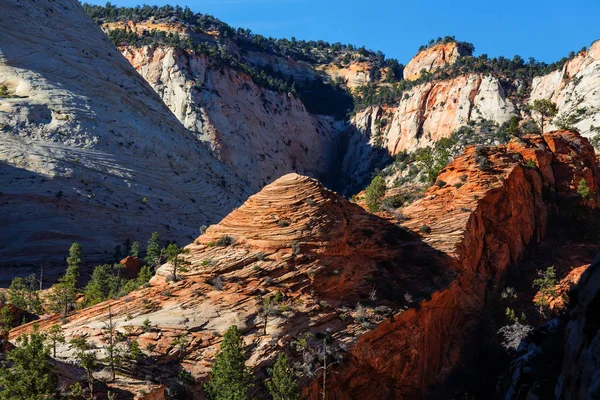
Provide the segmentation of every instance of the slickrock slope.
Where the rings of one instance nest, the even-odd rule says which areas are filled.
[[[119,53],[75,0],[29,0],[25,1],[7,0],[0,16],[0,84],[7,86],[10,97],[0,97],[0,218],[2,229],[0,233],[1,263],[25,263],[62,258],[73,240],[81,242],[89,260],[107,256],[92,252],[110,251],[127,236],[142,240],[157,229],[168,237],[193,237],[201,224],[217,220],[248,196],[248,187],[212,156],[193,134],[182,126],[144,80]]]
[[[260,377],[282,349],[298,360],[302,357],[289,345],[309,331],[317,338],[329,331],[337,345],[345,349],[345,362],[328,379],[328,396],[341,399],[370,398],[422,398],[431,385],[441,383],[469,351],[468,344],[491,293],[501,288],[504,272],[518,261],[527,247],[543,239],[549,214],[557,211],[556,206],[573,200],[579,178],[591,172],[590,188],[598,193],[599,172],[589,142],[575,133],[563,131],[514,141],[498,148],[470,149],[447,167],[438,177],[448,185],[430,188],[425,197],[402,211],[409,217],[405,224],[412,234],[343,200],[312,179],[292,174],[284,176],[262,190],[187,247],[192,265],[181,281],[169,283],[170,265],[162,266],[148,288],[132,293],[123,299],[109,301],[73,314],[63,326],[68,336],[85,335],[99,346],[102,327],[110,308],[121,330],[144,347],[156,345],[151,355],[158,361],[145,363],[139,370],[153,381],[171,384],[178,369],[183,367],[201,380],[205,378],[224,329],[235,323],[243,332],[252,352],[249,363]],[[281,290],[283,297],[281,315],[269,319],[266,329],[260,311],[263,298]],[[181,356],[172,341],[183,333],[188,343]],[[308,398],[319,398],[319,381],[305,389]],[[31,323],[11,331],[11,339],[31,329]],[[38,322],[43,330],[61,318],[55,317]],[[66,345],[58,349],[62,357],[69,357],[71,350]],[[141,325],[148,318],[154,329],[145,333]],[[539,168],[525,166],[527,159],[534,159]],[[598,195],[586,203],[591,207],[598,206]],[[485,157],[490,167],[480,170],[481,158]],[[199,383],[194,389],[201,399]]]
[[[270,184],[189,246],[191,266],[181,282],[167,282],[171,274],[169,265],[161,267],[149,288],[134,292],[123,299],[111,301],[74,313],[63,326],[68,337],[83,335],[99,346],[102,327],[110,309],[121,331],[125,332],[130,340],[137,340],[144,350],[149,344],[156,346],[151,355],[156,361],[141,365],[139,375],[172,385],[179,369],[184,368],[200,379],[205,379],[223,332],[234,323],[243,331],[248,344],[253,343],[250,365],[256,367],[259,375],[264,374],[264,367],[272,365],[279,350],[289,351],[291,341],[303,338],[307,332],[317,336],[331,329],[337,345],[351,347],[367,328],[410,305],[405,298],[406,293],[416,299],[428,297],[435,291],[443,288],[453,275],[442,255],[416,240],[411,234],[330,192],[315,180],[290,173]],[[264,321],[259,314],[263,297],[281,291],[286,310],[270,319],[265,332]],[[180,359],[172,340],[184,333],[188,344]],[[59,321],[59,316],[38,322],[42,330]],[[72,350],[66,345],[59,347],[60,357],[70,357]],[[12,339],[29,329],[32,325],[25,325],[11,332]],[[153,330],[145,333],[141,327],[145,319],[151,320]],[[228,246],[218,245],[225,234],[236,242]],[[194,388],[197,397],[202,398],[200,384]]]
[[[451,42],[449,43],[439,43],[419,52],[416,56],[411,59],[409,63],[405,66],[403,74],[405,80],[415,80],[419,78],[423,69],[428,72],[432,72],[436,69],[442,67],[446,64],[452,64],[460,57],[470,55],[473,53],[459,42]]]
[[[284,174],[294,172],[324,179],[333,168],[338,151],[333,119],[314,117],[308,113],[302,102],[293,96],[275,92],[258,87],[248,76],[228,68],[212,66],[206,56],[189,53],[183,50],[160,46],[122,47],[121,51],[134,67],[151,85],[182,123],[202,140],[208,141],[218,157],[235,171],[237,175],[247,180],[254,189],[259,189]]]
[[[595,41],[587,51],[579,53],[576,57],[566,63],[563,68],[542,77],[534,78],[532,86],[532,91],[530,97],[531,102],[537,99],[550,99],[558,105],[559,115],[575,117],[574,125],[585,137],[591,137],[600,134],[600,87],[600,41]]]

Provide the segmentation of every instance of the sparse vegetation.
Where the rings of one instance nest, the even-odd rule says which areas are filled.
[[[544,311],[550,306],[550,299],[556,295],[556,292],[554,288],[556,285],[556,274],[554,266],[552,266],[543,271],[538,271],[538,278],[534,280],[532,286],[534,288],[539,290],[539,294],[533,302],[538,306],[538,310],[541,317],[545,317]]]
[[[365,193],[365,198],[369,211],[374,212],[379,211],[380,201],[385,194],[386,190],[386,184],[384,178],[380,176],[376,176],[372,181],[370,185],[366,188]]]

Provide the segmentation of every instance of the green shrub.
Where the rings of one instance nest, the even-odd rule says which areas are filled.
[[[217,246],[226,247],[234,243],[234,239],[230,236],[226,235],[224,235],[220,237],[216,243]]]
[[[380,202],[381,198],[385,195],[386,189],[386,184],[384,178],[380,176],[376,176],[372,181],[370,185],[366,188],[365,193],[365,198],[367,205],[369,211],[374,212],[379,211]]]

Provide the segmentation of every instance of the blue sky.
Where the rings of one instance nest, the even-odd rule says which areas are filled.
[[[389,57],[393,57],[406,64],[421,45],[438,36],[454,35],[457,39],[474,43],[477,55],[485,53],[492,57],[502,55],[508,57],[518,54],[526,59],[531,56],[544,62],[553,62],[568,54],[572,50],[576,51],[600,38],[598,18],[600,14],[600,0],[573,0],[569,1],[545,0],[479,0],[430,0],[426,2],[394,0],[365,1],[344,0],[146,0],[146,4],[189,6],[193,11],[210,14],[235,27],[251,28],[253,32],[267,36],[319,40],[347,43],[382,51]],[[111,0],[112,4],[123,6],[134,6],[145,2],[133,0]],[[105,4],[106,1],[86,0],[94,4]]]

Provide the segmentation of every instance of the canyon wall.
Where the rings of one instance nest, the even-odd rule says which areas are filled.
[[[220,159],[256,190],[286,173],[295,172],[327,180],[339,152],[337,135],[333,119],[326,117],[316,117],[309,114],[301,101],[292,95],[272,91],[257,86],[249,76],[226,67],[215,67],[206,56],[192,54],[182,50],[158,46],[122,47],[122,53],[155,90],[179,120],[189,129],[196,132],[198,138],[208,142],[216,155]]]
[[[562,68],[542,77],[534,78],[529,102],[539,99],[549,99],[558,105],[558,116],[573,116],[573,126],[585,136],[590,138],[600,134],[600,41],[595,41],[587,51],[581,52],[565,64]],[[552,124],[549,129],[556,126]]]

